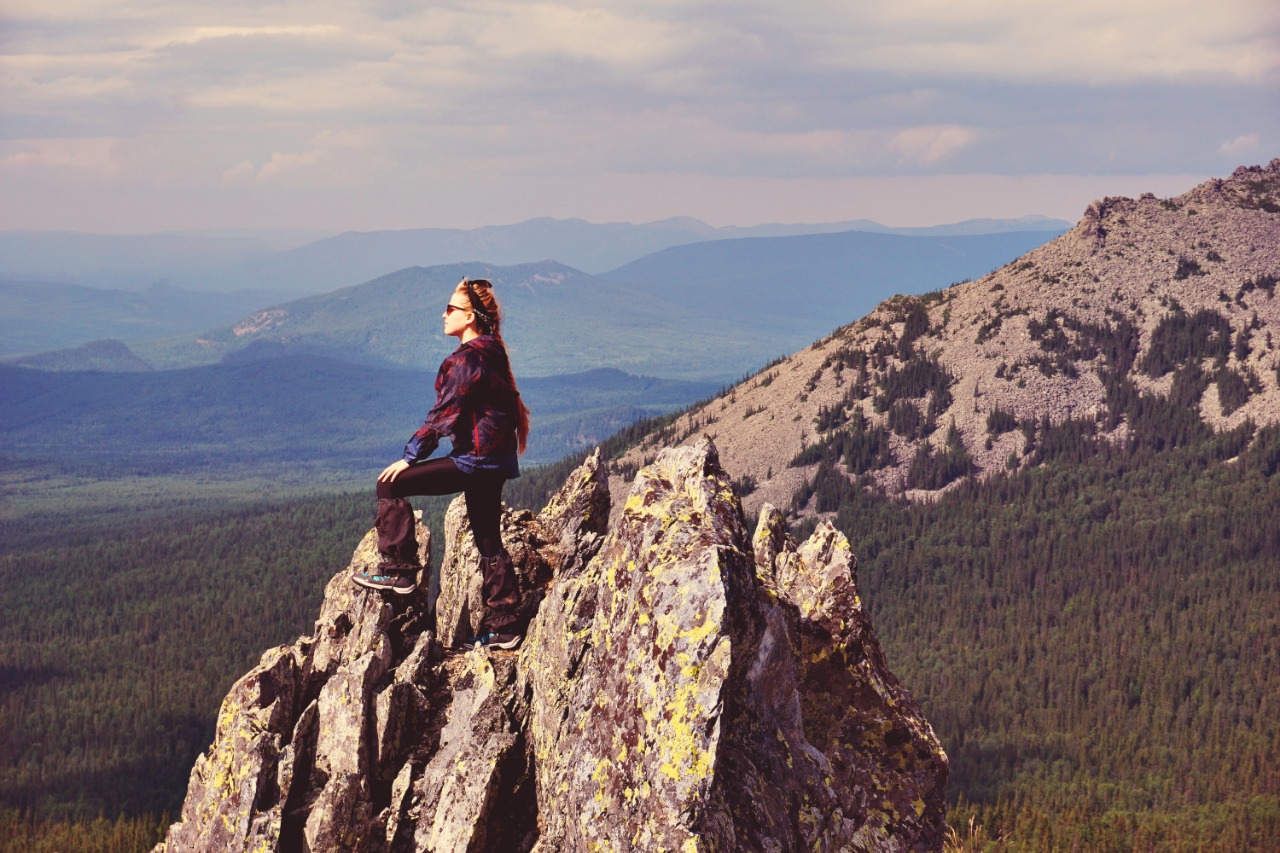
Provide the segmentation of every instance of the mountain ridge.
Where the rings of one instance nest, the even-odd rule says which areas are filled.
[[[1141,430],[1160,430],[1154,421],[1168,415],[1171,445],[1180,442],[1178,430],[1230,429],[1280,420],[1280,375],[1275,341],[1280,334],[1280,301],[1274,298],[1280,270],[1280,163],[1279,158],[1265,167],[1241,167],[1228,179],[1212,179],[1173,199],[1113,197],[1095,201],[1072,230],[983,277],[920,297],[894,296],[865,316],[728,390],[724,396],[684,415],[628,452],[619,462],[624,470],[641,465],[653,448],[673,438],[688,442],[704,432],[717,440],[728,467],[758,485],[745,503],[790,506],[826,462],[842,476],[914,500],[929,499],[973,473],[984,476],[1037,463],[1055,442],[1156,441]]]
[[[73,349],[96,340],[128,338],[135,339],[197,332],[211,324],[233,322],[260,307],[287,297],[278,292],[240,292],[216,293],[193,291],[158,284],[139,290],[121,290],[58,282],[0,280],[0,359],[11,361],[21,354],[39,358],[56,350]]]
[[[482,260],[503,266],[552,258],[590,273],[599,273],[671,245],[713,239],[861,230],[925,235],[995,233],[1012,230],[1064,230],[1071,224],[1035,215],[1007,220],[977,219],[935,226],[896,228],[868,220],[822,223],[715,227],[691,217],[674,217],[647,223],[612,222],[594,223],[579,219],[534,218],[518,223],[471,228],[412,228],[318,234],[314,232],[279,230],[184,231],[134,235],[16,231],[0,232],[0,278],[23,278],[139,290],[160,281],[191,289],[213,291],[256,289],[293,292],[295,297],[314,294],[377,277],[400,268]]]

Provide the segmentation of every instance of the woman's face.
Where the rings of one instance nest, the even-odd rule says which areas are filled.
[[[442,316],[444,323],[444,333],[449,336],[461,337],[473,321],[474,315],[471,313],[467,296],[454,291],[446,307]]]

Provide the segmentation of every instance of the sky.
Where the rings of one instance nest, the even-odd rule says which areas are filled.
[[[592,3],[563,0],[355,0],[174,2],[169,0],[0,0],[0,228],[118,233],[245,228],[364,230],[504,224],[541,216],[639,222],[691,215],[716,226],[873,219],[889,225],[928,225],[974,218],[1039,214],[1075,221],[1091,200],[1107,195],[1178,194],[1204,179],[1280,156],[1280,3],[1268,0],[661,0]]]

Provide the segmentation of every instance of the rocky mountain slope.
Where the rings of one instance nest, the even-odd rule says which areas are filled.
[[[842,475],[916,500],[936,495],[964,478],[1041,463],[1091,442],[1123,442],[1160,449],[1205,432],[1280,421],[1280,298],[1280,158],[1263,167],[1240,167],[1227,179],[1213,179],[1176,198],[1107,198],[1093,203],[1073,230],[976,281],[924,296],[891,298],[866,317],[763,371],[648,437],[625,455],[617,467],[626,475],[667,444],[714,436],[726,467],[752,491],[744,500],[749,511],[767,502],[789,507],[826,464]]]
[[[710,442],[664,453],[640,472],[615,525],[608,528],[609,490],[598,454],[576,470],[542,513],[507,512],[503,537],[519,565],[532,623],[521,651],[444,653],[429,629],[424,592],[399,598],[354,587],[345,568],[330,581],[313,635],[264,653],[261,663],[233,686],[220,710],[214,744],[195,764],[182,814],[156,852],[302,850],[384,851],[789,850],[908,851],[941,848],[948,760],[914,700],[890,673],[859,599],[853,554],[843,536],[826,524],[800,545],[788,536],[780,514],[767,508],[749,539],[739,502]],[[446,644],[475,627],[479,580],[460,501],[445,522],[444,586],[437,609],[439,638]],[[376,558],[372,531],[355,551],[352,568]]]

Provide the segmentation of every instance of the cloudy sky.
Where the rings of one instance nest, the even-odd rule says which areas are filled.
[[[58,229],[112,232],[255,227],[354,229],[495,225],[540,216],[639,221],[689,214],[717,225],[873,219],[902,226],[1037,213],[1073,220],[1100,195],[1177,194],[1204,178],[1280,156],[1280,3],[1270,0],[632,0],[600,4],[565,0],[355,0],[178,2],[167,0],[0,0],[0,229]]]

